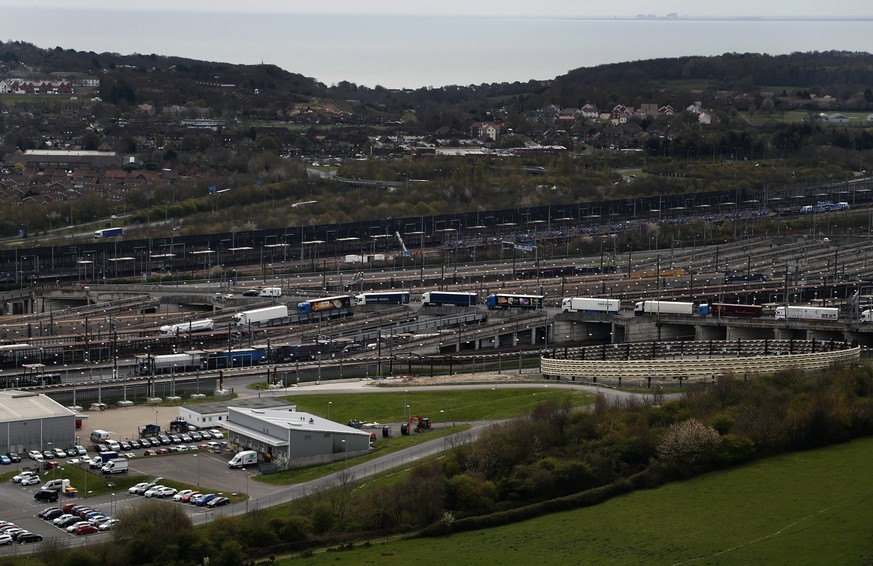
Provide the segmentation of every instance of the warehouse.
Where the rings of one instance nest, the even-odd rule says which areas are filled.
[[[0,452],[15,452],[23,454],[35,449],[42,451],[53,448],[67,448],[76,445],[75,420],[76,414],[43,394],[13,390],[0,391],[0,448]]]
[[[297,411],[293,408],[249,409],[229,407],[227,420],[225,424],[229,440],[240,450],[256,450],[259,454],[259,460],[276,464],[280,468],[298,467],[328,462],[354,455],[365,453],[369,450],[371,433],[340,424],[312,414]]]
[[[228,407],[256,409],[277,408],[285,408],[296,409],[296,405],[284,399],[276,397],[252,397],[248,398],[184,405],[179,408],[179,418],[199,429],[206,429],[224,426],[228,416]]]

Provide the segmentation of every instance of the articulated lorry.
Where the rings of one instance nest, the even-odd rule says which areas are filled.
[[[242,327],[264,325],[274,320],[288,318],[288,309],[286,305],[273,306],[236,313],[232,317],[236,326],[244,326]]]
[[[620,299],[573,297],[571,298],[564,298],[562,301],[562,312],[603,312],[617,314],[620,310]]]
[[[780,306],[776,308],[775,315],[775,320],[808,320],[837,321],[839,318],[839,308],[831,307],[816,307],[794,306]]]
[[[641,301],[636,303],[634,309],[634,314],[640,316],[647,314],[663,314],[686,315],[694,315],[694,304],[689,302],[681,302],[650,300],[646,301]]]

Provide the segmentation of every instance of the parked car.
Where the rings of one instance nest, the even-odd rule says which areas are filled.
[[[50,506],[37,513],[36,516],[40,518],[44,518],[44,515],[52,511],[56,510],[60,510],[60,508],[55,506]]]
[[[39,461],[43,460],[43,457],[41,452],[37,450],[32,450],[28,452],[28,456],[30,459]]]
[[[12,478],[13,483],[20,483],[23,478],[28,476],[35,475],[37,475],[35,471],[26,470],[16,475]]]
[[[76,445],[75,447],[79,456],[85,456],[87,453],[86,449],[81,445]]]
[[[142,482],[129,489],[129,493],[138,495],[142,495],[148,490],[152,488],[157,484],[153,482]]]
[[[22,485],[35,485],[41,483],[41,480],[39,476],[35,474],[23,477],[19,483]]]
[[[198,496],[194,503],[195,505],[200,506],[204,506],[210,501],[218,497],[217,494],[205,494]]]
[[[97,454],[102,454],[110,451],[109,447],[104,444],[100,443],[102,444],[96,444],[95,446],[95,450],[99,453]]]
[[[190,438],[191,437],[192,441],[198,442],[202,440],[203,438],[203,434],[197,431],[193,431],[189,433]]]
[[[58,523],[55,523],[55,525],[61,528],[65,529],[73,524],[82,521],[77,515],[71,515],[71,516]]]
[[[3,534],[4,535],[0,535],[0,545],[8,545],[12,543],[13,541],[11,536]]]
[[[41,542],[43,539],[42,535],[30,532],[20,534],[16,541],[21,544],[37,542]]]
[[[19,454],[15,452],[8,452],[7,455],[13,463],[17,463],[21,462],[21,458]]]
[[[76,531],[79,527],[86,525],[90,525],[91,524],[86,521],[79,520],[66,527],[67,532],[72,533]]]
[[[65,454],[66,452],[66,456],[73,458],[77,457],[79,455],[77,450],[75,447],[71,447],[67,449],[66,448]]]
[[[105,531],[110,530],[120,521],[117,519],[111,519],[103,523],[98,527],[100,531]]]
[[[0,465],[10,465],[12,462],[10,458],[5,454],[0,454]]]
[[[41,518],[48,521],[53,520],[63,514],[63,510],[56,508],[52,508],[52,510],[48,512],[41,516]]]
[[[51,450],[43,450],[42,452],[42,456],[46,459],[51,459],[55,457],[55,453]]]
[[[206,503],[207,507],[214,508],[230,504],[230,499],[226,497],[217,497]]]
[[[181,502],[188,503],[195,497],[201,495],[201,492],[195,490],[188,494],[184,496],[180,499]]]
[[[195,491],[190,489],[186,489],[184,490],[178,491],[177,493],[173,495],[172,499],[175,501],[181,501],[183,497],[191,494]]]
[[[130,443],[131,449],[138,449],[142,447],[142,446],[138,440],[131,440]]]
[[[99,526],[107,521],[111,520],[111,517],[104,515],[100,515],[88,519],[90,523],[94,525],[99,527]]]
[[[181,443],[182,441],[180,436],[176,435],[170,435],[170,440],[171,438],[172,443],[177,444]]]
[[[68,519],[75,517],[76,516],[68,512],[65,512],[65,513],[58,517],[57,517],[51,521],[55,526],[59,526]]]
[[[216,429],[210,429],[208,432],[210,433],[213,439],[217,440],[221,440],[225,439],[223,434],[220,430]]]
[[[79,526],[72,532],[77,535],[83,535],[90,534],[98,532],[99,528],[89,523],[84,524]]]
[[[62,459],[67,457],[67,454],[65,450],[61,448],[55,448],[53,451],[54,455],[53,457],[61,458]]]
[[[119,444],[121,449],[125,451],[128,451],[132,449],[130,442],[126,441],[120,441]]]

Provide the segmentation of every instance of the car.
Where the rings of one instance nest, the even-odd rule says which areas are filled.
[[[241,294],[245,297],[255,297],[259,296],[260,291],[255,289],[250,289],[245,291]]]
[[[55,526],[65,529],[74,523],[81,522],[81,518],[77,515],[71,515],[60,522],[55,522]]]
[[[28,452],[28,457],[33,460],[37,461],[41,461],[44,459],[42,454],[40,451],[36,450],[32,450]]]
[[[188,451],[188,446],[184,444],[182,444],[175,447],[175,451],[179,452]]]
[[[104,531],[111,530],[119,521],[119,519],[115,519],[113,518],[103,523],[98,527],[100,531]]]
[[[173,495],[172,499],[175,501],[181,501],[183,497],[188,495],[194,492],[194,490],[189,489],[185,489],[180,491]]]
[[[152,436],[153,437],[148,437],[148,439],[152,447],[158,447],[161,445],[161,441],[158,437]]]
[[[222,295],[221,294],[221,298],[225,300],[233,300],[235,297],[236,296],[232,293],[226,293]]]
[[[40,542],[44,539],[42,535],[30,532],[26,532],[19,535],[16,541],[20,544],[31,543],[36,542]]]
[[[75,448],[77,450],[77,454],[80,456],[86,456],[87,452],[87,451],[84,446],[80,445],[76,445]]]
[[[12,543],[13,541],[12,536],[8,535],[3,534],[5,535],[0,535],[0,545],[8,545]]]
[[[157,497],[163,498],[173,496],[177,493],[177,490],[178,489],[166,486],[157,493]]]
[[[38,473],[30,470],[26,470],[16,475],[12,478],[13,483],[20,483],[22,479],[28,476],[35,475]]]
[[[171,438],[172,443],[177,444],[181,443],[182,441],[180,436],[176,435],[170,435],[170,440]]]
[[[180,437],[183,443],[189,443],[193,440],[192,439],[190,435],[186,433],[184,433],[180,435]]]
[[[109,447],[104,444],[95,444],[95,450],[99,453],[97,454],[102,454],[110,451]]]
[[[65,513],[58,517],[57,517],[51,521],[55,526],[59,526],[67,520],[76,516],[70,513],[66,512]]]
[[[21,458],[19,454],[15,452],[8,452],[7,455],[13,463],[17,463],[21,462]]]
[[[194,498],[202,494],[201,493],[201,492],[195,490],[190,493],[183,496],[180,500],[181,502],[185,503],[189,503]]]
[[[73,458],[77,457],[79,455],[77,450],[75,447],[71,447],[65,450],[66,456]]]
[[[204,439],[202,433],[195,431],[189,433],[190,438],[191,437],[192,441],[198,442]]]
[[[156,452],[154,453],[159,455],[161,454],[165,454],[169,453],[169,449],[165,448],[159,448],[153,452]]]
[[[48,521],[53,520],[63,514],[63,510],[56,508],[51,508],[54,509],[42,515],[41,518]]]
[[[89,522],[79,526],[72,532],[77,535],[83,535],[95,533],[99,531],[98,527],[93,526]]]
[[[88,515],[92,513],[97,512],[96,510],[90,507],[84,507],[76,512],[75,514],[79,516],[81,520],[86,520]]]
[[[76,531],[76,529],[84,525],[89,525],[91,524],[86,521],[79,520],[66,527],[67,532],[72,533]]]
[[[53,457],[61,458],[62,459],[67,457],[67,454],[65,450],[61,448],[57,448],[53,449],[54,456]]]
[[[12,464],[12,462],[6,454],[0,454],[0,465],[8,465]]]
[[[141,482],[130,488],[129,491],[130,494],[142,495],[148,490],[157,485],[155,482]]]
[[[44,515],[55,510],[60,510],[60,508],[55,506],[49,506],[51,507],[47,507],[35,515],[40,518],[44,518]]]
[[[210,501],[218,497],[217,494],[213,494],[205,494],[198,496],[194,504],[197,506],[204,506]]]
[[[46,450],[42,451],[42,454],[45,459],[51,459],[55,457],[55,453],[51,450]]]
[[[111,520],[111,517],[104,515],[99,515],[88,519],[90,523],[94,525],[99,527],[99,526],[107,521]]]
[[[35,485],[41,483],[41,480],[39,476],[35,474],[23,477],[19,483],[22,485]]]
[[[13,537],[12,538],[14,541],[20,533],[28,532],[27,531],[27,530],[23,528],[17,527],[19,528],[12,528],[5,530],[3,534]]]
[[[110,451],[117,452],[122,450],[121,446],[119,442],[112,440],[108,440],[106,443]]]
[[[209,501],[205,504],[210,508],[214,508],[230,504],[230,499],[226,497],[217,497]]]
[[[131,444],[127,441],[120,441],[119,444],[122,450],[127,451],[131,450],[132,448]]]
[[[56,502],[59,497],[58,491],[54,490],[49,490],[41,489],[34,494],[34,498],[36,501],[47,502]]]
[[[217,440],[221,440],[225,439],[223,434],[220,430],[216,429],[210,429],[208,432],[210,433],[213,439]]]
[[[161,442],[162,445],[167,445],[173,443],[168,435],[162,435],[158,437]]]
[[[142,447],[139,441],[137,440],[132,440],[131,439],[130,444],[131,449],[138,449]]]
[[[156,497],[159,492],[165,487],[158,484],[154,485],[143,493],[144,496],[149,498]]]

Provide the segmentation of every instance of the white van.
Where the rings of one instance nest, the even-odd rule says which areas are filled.
[[[94,444],[100,444],[109,439],[111,435],[108,431],[98,429],[91,432],[90,439]]]
[[[276,298],[282,296],[282,292],[281,288],[277,287],[268,287],[261,289],[258,295],[260,297],[267,297]]]

